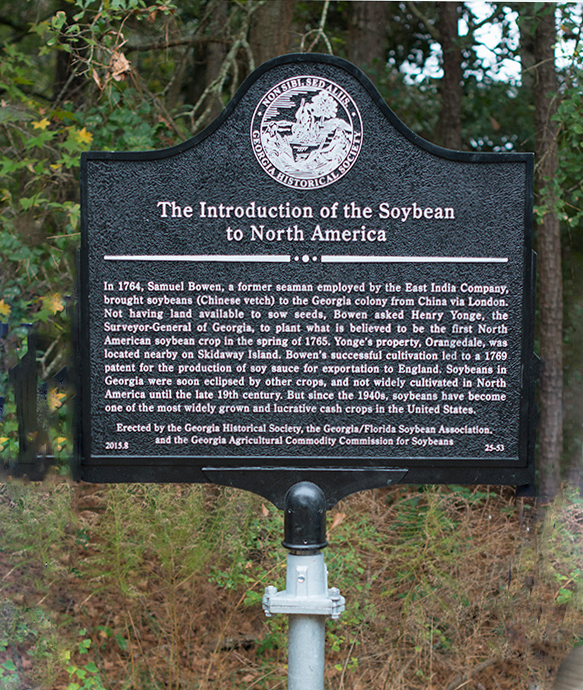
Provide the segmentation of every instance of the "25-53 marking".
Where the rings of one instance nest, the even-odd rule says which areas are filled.
[[[503,444],[497,443],[499,444],[485,444],[485,449],[484,447],[485,452],[501,452],[505,450],[505,448],[504,444]]]

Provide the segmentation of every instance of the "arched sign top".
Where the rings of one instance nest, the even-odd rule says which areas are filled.
[[[267,61],[261,65],[245,79],[231,100],[217,118],[204,129],[188,140],[167,148],[149,151],[148,156],[152,158],[173,156],[196,145],[209,136],[234,114],[242,101],[257,82],[265,81],[268,94],[278,86],[273,79],[269,80],[269,73],[276,74],[276,68],[290,68],[294,76],[288,78],[292,81],[296,78],[321,78],[323,74],[332,74],[326,85],[336,101],[333,91],[334,87],[346,94],[347,99],[352,100],[351,93],[356,85],[363,89],[391,125],[405,137],[418,147],[437,156],[470,162],[501,162],[505,160],[533,160],[533,153],[497,152],[474,152],[458,151],[441,147],[428,141],[409,128],[393,111],[383,99],[378,90],[365,73],[355,65],[344,59],[326,54],[310,53],[299,53],[280,56]],[[144,152],[105,151],[107,152],[90,152],[85,156],[106,158],[115,157],[122,157],[126,159],[135,159],[141,156]],[[259,93],[255,98],[262,98]],[[317,69],[315,74],[312,66]],[[332,75],[337,81],[333,81]]]

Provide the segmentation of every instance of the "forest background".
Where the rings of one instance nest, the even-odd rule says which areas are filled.
[[[347,615],[328,632],[332,658],[326,682],[338,688],[548,688],[562,654],[583,637],[581,596],[583,509],[578,490],[582,485],[583,259],[583,110],[581,3],[366,2],[277,0],[184,0],[178,3],[136,0],[4,0],[0,11],[0,302],[3,415],[0,428],[0,449],[7,464],[18,455],[17,418],[8,373],[24,357],[31,326],[38,336],[37,364],[40,380],[49,381],[69,361],[75,250],[79,243],[79,157],[85,150],[146,150],[170,146],[197,134],[218,115],[246,76],[265,60],[289,52],[325,52],[347,58],[366,71],[387,103],[410,129],[436,144],[467,151],[536,151],[535,245],[539,263],[536,346],[542,362],[539,396],[538,484],[548,507],[544,516],[505,489],[411,487],[368,493],[341,503],[330,516],[332,583],[354,599]],[[46,449],[57,457],[56,467],[43,483],[4,482],[0,492],[0,682],[12,688],[279,688],[285,675],[285,621],[263,622],[259,602],[263,587],[282,576],[281,522],[277,511],[250,496],[206,487],[90,487],[70,484],[64,478],[72,447],[67,388],[52,384],[40,410],[51,421]]]

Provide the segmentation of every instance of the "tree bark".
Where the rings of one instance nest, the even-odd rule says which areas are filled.
[[[221,40],[228,20],[229,10],[229,4],[227,0],[218,0],[215,13],[210,28],[211,35],[217,36],[216,40],[210,40],[206,48],[205,86],[207,86],[215,80],[219,75],[220,70],[227,53],[227,44],[226,40]],[[210,119],[216,118],[223,109],[223,105],[219,99],[214,98],[212,110],[210,114]]]
[[[534,94],[536,62],[535,55],[535,44],[534,35],[532,30],[535,19],[533,17],[533,8],[530,3],[521,3],[517,6],[520,16],[519,28],[520,36],[520,46],[519,50],[521,63],[521,77],[522,87],[527,93]]]
[[[554,185],[558,164],[557,127],[552,118],[556,112],[558,84],[555,67],[554,46],[556,39],[554,3],[545,3],[543,10],[537,16],[534,48],[535,60],[535,84],[534,88],[537,162],[536,170],[537,204],[545,212],[536,229],[539,270],[538,288],[540,321],[539,337],[542,365],[540,385],[540,399],[541,415],[539,435],[541,494],[544,499],[550,499],[558,492],[560,480],[560,463],[563,441],[562,427],[563,405],[563,366],[562,351],[563,329],[563,306],[560,227],[556,206],[557,197]]]
[[[205,29],[206,40],[202,40],[196,43],[187,59],[183,59],[167,97],[168,107],[172,109],[178,101],[180,91],[184,92],[185,103],[195,104],[205,90],[218,76],[228,51],[229,41],[228,31],[229,11],[229,0],[213,0],[212,15]],[[211,93],[212,105],[207,122],[211,121],[219,115],[223,108],[223,105],[216,95]]]
[[[383,69],[386,62],[388,45],[386,28],[388,17],[388,3],[382,2],[374,2],[359,1],[351,3],[352,9],[348,33],[347,58],[366,72],[369,77],[375,82],[379,71]]]
[[[444,75],[440,82],[441,107],[438,128],[438,141],[444,147],[458,150],[462,148],[461,122],[462,92],[462,56],[459,44],[458,27],[458,2],[439,2],[439,16],[438,27],[443,56],[442,63]]]
[[[288,52],[290,43],[292,22],[295,8],[296,0],[268,0],[264,5],[254,12],[249,33],[249,41],[255,61],[256,67],[268,60]]]

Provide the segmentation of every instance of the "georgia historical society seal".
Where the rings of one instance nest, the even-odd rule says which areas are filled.
[[[289,187],[305,189],[320,188],[334,183],[346,174],[357,160],[362,144],[362,123],[359,111],[352,97],[337,84],[325,78],[307,75],[287,79],[274,86],[265,94],[254,111],[251,126],[251,141],[256,158],[264,170],[277,181]]]

